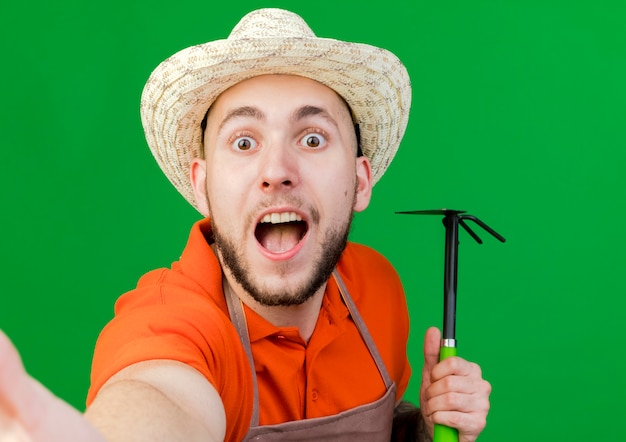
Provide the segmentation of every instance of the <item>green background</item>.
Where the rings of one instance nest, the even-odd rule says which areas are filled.
[[[87,387],[92,349],[99,330],[112,315],[113,302],[147,270],[168,265],[180,255],[190,226],[199,216],[162,177],[144,142],[138,113],[139,95],[150,72],[161,60],[185,46],[226,37],[242,14],[262,6],[286,7],[300,13],[318,35],[373,44],[390,49],[404,61],[412,78],[414,96],[409,127],[396,159],[376,188],[370,209],[357,216],[351,238],[379,249],[394,263],[404,281],[412,317],[410,357],[417,372],[406,397],[417,400],[423,331],[442,322],[443,227],[437,218],[394,215],[394,211],[448,207],[469,210],[507,238],[504,245],[485,234],[481,247],[461,231],[458,314],[459,354],[480,363],[493,388],[492,409],[482,441],[606,440],[624,434],[625,360],[622,349],[625,298],[626,102],[626,3],[622,1],[398,1],[240,1],[236,2],[115,0],[56,2],[36,0],[0,6],[0,113],[0,229],[2,253],[0,327],[17,343],[28,370],[58,395],[82,410]]]

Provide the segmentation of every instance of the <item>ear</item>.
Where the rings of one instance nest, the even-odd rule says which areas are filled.
[[[359,212],[365,210],[368,206],[370,201],[372,188],[371,170],[371,166],[368,158],[364,156],[356,157],[356,167],[357,189],[356,197],[353,210]]]
[[[209,216],[209,211],[206,184],[206,161],[199,158],[194,158],[191,163],[190,168],[190,179],[194,194],[195,202],[200,213],[205,217]]]

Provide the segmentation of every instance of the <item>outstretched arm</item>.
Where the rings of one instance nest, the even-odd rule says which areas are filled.
[[[129,439],[129,434],[137,435],[138,440],[224,441],[226,426],[224,410],[220,397],[212,385],[196,370],[180,362],[160,360],[137,363],[124,369],[110,379],[101,389],[85,415],[110,441],[121,441]]]
[[[0,441],[61,442],[95,442],[131,440],[154,440],[219,441],[225,438],[225,418],[221,399],[211,384],[198,372],[182,363],[170,361],[151,361],[139,363],[124,369],[114,376],[103,386],[85,416],[54,395],[26,373],[17,351],[5,334],[0,331]]]

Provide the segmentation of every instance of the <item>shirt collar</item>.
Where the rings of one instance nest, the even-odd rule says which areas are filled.
[[[210,245],[214,242],[209,218],[205,218],[195,223],[191,230],[187,244],[180,258],[180,266],[183,273],[196,282],[209,297],[228,315],[228,310],[223,292],[222,281],[222,272],[220,264]]]
[[[248,328],[249,337],[251,343],[273,336],[288,339],[297,342],[303,342],[299,334],[297,327],[279,327],[272,324],[245,305],[244,309]],[[328,320],[332,325],[337,327],[337,332],[340,333],[344,327],[344,320],[349,316],[349,312],[342,298],[334,278],[331,277],[327,284],[319,315],[317,321],[318,325],[321,320]]]

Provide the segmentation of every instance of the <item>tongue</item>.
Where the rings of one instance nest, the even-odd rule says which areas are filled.
[[[258,239],[262,246],[271,252],[276,253],[284,252],[291,249],[297,245],[301,238],[301,230],[297,225],[289,224],[263,224],[259,226],[258,235]]]

